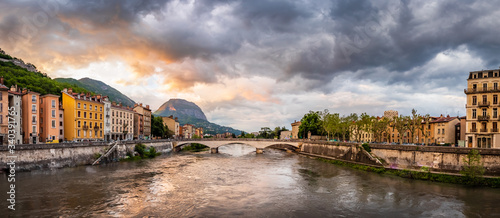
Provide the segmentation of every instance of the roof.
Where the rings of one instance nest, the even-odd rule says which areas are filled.
[[[0,84],[0,90],[11,90],[9,88],[2,84]]]
[[[449,122],[455,119],[458,119],[458,117],[452,117],[446,116],[448,117],[440,117],[435,120],[430,121],[430,123],[438,123]]]

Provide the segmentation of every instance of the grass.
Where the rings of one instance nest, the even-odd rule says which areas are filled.
[[[422,168],[421,171],[402,170],[394,169],[387,169],[383,167],[366,166],[366,165],[344,162],[344,161],[321,158],[318,158],[318,160],[336,165],[349,167],[355,169],[370,172],[374,172],[380,174],[392,175],[404,178],[419,180],[424,180],[438,182],[457,184],[472,186],[485,186],[495,188],[500,188],[500,178],[487,178],[483,177],[479,180],[475,179],[473,180],[468,177],[457,175],[440,174],[436,173],[431,173],[428,168]]]

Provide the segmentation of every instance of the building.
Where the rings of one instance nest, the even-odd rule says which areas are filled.
[[[499,102],[498,97],[500,93],[500,89],[498,86],[500,79],[499,69],[494,70],[471,71],[467,80],[467,89],[463,90],[466,95],[466,135],[465,133],[467,147],[487,148],[500,148],[500,134],[498,130],[499,114],[498,115]]]
[[[398,117],[399,115],[398,116],[398,111],[390,110],[386,110],[388,111],[384,111],[384,116],[382,117],[388,118],[386,119],[392,120],[395,118],[393,117]]]
[[[8,93],[8,106],[14,113],[12,117],[15,119],[10,123],[13,124],[14,136],[13,140],[15,145],[16,144],[21,144],[23,143],[22,132],[22,117],[21,119],[22,113],[22,93],[18,90],[17,86],[12,86]],[[2,112],[2,117],[4,117],[3,114]]]
[[[201,127],[197,128],[195,128],[195,132],[194,135],[200,138],[203,138],[203,128]]]
[[[189,124],[185,124],[182,128],[183,136],[183,138],[189,139],[193,138],[193,137],[195,134],[195,127],[193,125]]]
[[[28,144],[36,144],[40,142],[40,137],[39,133],[40,128],[39,123],[39,93],[33,92],[29,90],[24,89],[22,92],[22,115],[23,143]]]
[[[117,104],[113,102],[111,105],[111,139],[116,140],[132,140],[134,137],[134,111],[132,108],[123,106],[121,103]]]
[[[291,139],[292,137],[292,131],[281,131],[280,135],[280,139]]]
[[[434,140],[433,143],[438,144],[455,144],[456,136],[456,124],[457,124],[461,123],[458,117],[450,117],[449,115],[445,117],[442,114],[440,117],[434,120],[430,121],[430,125],[434,125],[434,132],[433,136]]]
[[[104,139],[103,124],[103,116],[104,104],[102,101],[102,96],[91,96],[90,93],[85,94],[83,93],[73,93],[71,88],[62,90],[62,103],[64,111],[64,135],[65,141],[83,141],[90,140],[92,141]]]
[[[60,102],[58,107],[59,109],[59,142],[64,142],[64,109],[62,107],[62,102]]]
[[[111,103],[109,100],[108,96],[104,96],[103,95],[102,100],[104,104],[104,129],[103,127],[104,133],[104,140],[107,141],[111,140],[111,129],[112,131],[111,122]],[[132,133],[133,135],[133,132]]]
[[[39,103],[39,109],[40,141],[45,143],[50,142],[54,142],[58,143],[59,141],[59,96],[50,94],[45,94],[47,95],[40,96]]]
[[[292,139],[296,139],[303,138],[299,136],[299,128],[301,124],[301,122],[299,121],[293,121],[295,122],[291,124],[292,128]]]
[[[172,131],[174,138],[177,138],[179,135],[179,123],[176,116],[175,119],[172,115],[168,117],[162,117],[163,125],[166,125],[169,131]]]
[[[8,116],[9,112],[8,108],[9,104],[9,88],[4,85],[3,82],[3,77],[0,77],[0,142],[3,146],[8,144],[8,122],[9,124]]]
[[[141,102],[141,104],[135,104],[133,111],[135,112],[134,117],[134,139],[150,139],[151,135],[151,111],[148,104],[146,107],[143,107]]]

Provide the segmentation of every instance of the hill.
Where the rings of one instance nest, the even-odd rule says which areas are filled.
[[[164,117],[172,115],[178,118],[180,125],[188,124],[192,124],[198,127],[202,127],[205,133],[211,134],[215,134],[229,132],[233,133],[237,135],[241,134],[241,131],[234,129],[230,127],[223,126],[209,122],[200,107],[195,104],[195,103],[187,101],[183,99],[171,99],[162,105],[161,105],[159,109],[153,113],[156,116],[162,116]]]
[[[133,107],[135,103],[134,101],[117,90],[101,81],[96,80],[88,78],[83,78],[78,80],[71,78],[56,78],[55,81],[66,83],[78,86],[86,89],[92,92],[98,93],[109,97],[110,100],[119,103],[121,102],[123,105]]]

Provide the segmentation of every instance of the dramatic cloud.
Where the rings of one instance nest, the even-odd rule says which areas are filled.
[[[33,63],[53,77],[93,77],[116,87],[133,98],[156,107],[172,97],[182,97],[200,104],[210,118],[217,122],[250,131],[256,130],[261,126],[289,125],[309,110],[321,110],[325,108],[341,113],[364,112],[379,116],[384,110],[395,109],[406,115],[413,108],[432,115],[463,113],[465,80],[469,71],[498,68],[500,60],[497,50],[500,46],[500,12],[497,1],[444,1],[434,2],[413,0],[403,1],[343,1],[339,0],[297,1],[271,0],[254,1],[234,0],[201,1],[195,0],[144,0],[140,1],[104,0],[75,1],[71,0],[31,1],[6,0],[0,3],[0,47],[13,55]]]

